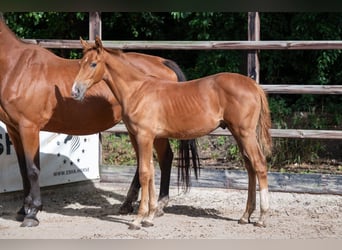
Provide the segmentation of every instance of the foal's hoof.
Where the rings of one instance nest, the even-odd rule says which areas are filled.
[[[265,222],[263,222],[257,221],[259,222],[255,222],[254,225],[254,226],[259,227],[265,228],[266,226]]]
[[[131,223],[130,224],[128,229],[133,230],[139,230],[140,228],[141,227],[135,224]]]
[[[133,213],[134,210],[132,205],[127,203],[125,203],[121,205],[119,209],[119,214],[124,214],[122,215]]]
[[[19,226],[22,227],[35,227],[39,225],[39,223],[38,219],[34,218],[36,219],[30,218],[24,218],[24,219],[21,225]]]
[[[238,221],[238,224],[245,225],[250,223],[250,221],[242,218]]]
[[[154,226],[153,222],[149,221],[142,221],[142,223],[141,223],[143,227],[150,227]]]

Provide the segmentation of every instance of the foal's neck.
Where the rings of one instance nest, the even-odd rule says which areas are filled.
[[[113,93],[121,104],[131,96],[134,92],[138,90],[145,80],[148,79],[148,76],[134,66],[127,60],[125,58],[125,54],[122,52],[110,52],[106,51],[104,58],[109,75],[105,76],[104,79],[107,83]]]
[[[120,80],[124,81],[128,83],[133,81],[136,82],[142,80],[147,77],[145,74],[133,65],[126,59],[126,55],[122,52],[121,51],[118,51],[114,52],[107,52],[106,57],[107,55],[107,58],[106,63],[110,70],[112,75],[113,79]]]

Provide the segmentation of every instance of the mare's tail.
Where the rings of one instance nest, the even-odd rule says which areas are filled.
[[[180,185],[180,180],[182,183],[182,185],[186,192],[188,191],[191,184],[190,182],[191,158],[196,180],[198,177],[200,165],[199,157],[197,147],[197,143],[195,139],[191,140],[179,140],[178,153],[178,185]],[[186,81],[186,77],[183,72],[178,65],[174,61],[170,60],[166,60],[162,63],[174,71],[176,74],[179,82]]]
[[[180,69],[179,65],[175,62],[171,60],[165,59],[163,62],[163,64],[174,71],[177,77],[178,82],[187,81],[186,77],[182,70]]]
[[[257,132],[257,136],[258,142],[263,153],[265,157],[266,157],[271,154],[272,150],[272,139],[270,134],[271,122],[270,112],[267,97],[263,89],[258,85],[258,90],[261,102],[261,109],[258,123]]]
[[[190,177],[191,168],[190,159],[190,155],[191,153],[192,164],[193,166],[196,179],[198,179],[199,172],[200,166],[199,157],[197,149],[197,143],[195,139],[191,139],[193,140],[179,140],[179,146],[178,153],[179,151],[178,162],[178,187],[182,181],[182,185],[185,191],[188,191],[190,186],[191,186]]]

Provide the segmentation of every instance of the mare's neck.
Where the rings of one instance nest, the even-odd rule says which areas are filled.
[[[125,58],[125,54],[122,52],[110,52],[106,51],[104,61],[105,59],[106,67],[108,72],[105,73],[104,79],[115,96],[121,105],[136,91],[138,90],[143,83],[148,77],[142,72],[128,62]]]
[[[4,20],[0,20],[0,49],[2,50],[6,50],[6,51],[12,47],[14,47],[18,44],[21,43],[23,43],[9,28],[5,23]]]

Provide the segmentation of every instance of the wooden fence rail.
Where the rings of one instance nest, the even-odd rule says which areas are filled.
[[[272,137],[281,138],[290,138],[311,139],[342,139],[342,131],[334,130],[313,130],[293,129],[271,129],[271,135]],[[117,133],[127,133],[127,129],[123,123],[120,123],[107,130],[106,131],[106,132]],[[210,133],[210,135],[217,136],[223,136],[221,135],[231,136],[231,134],[229,130],[220,128],[217,128],[217,129]]]
[[[338,49],[342,49],[342,40],[322,40],[320,41],[103,41],[103,45],[108,48],[124,49],[141,50],[141,49],[148,50],[317,50]],[[45,39],[23,39],[24,42],[37,44],[43,47],[48,48],[78,49],[82,48],[79,40],[67,40]]]
[[[289,85],[285,84],[273,85],[262,85],[261,83],[262,88],[268,93],[279,94],[337,94],[341,95],[342,93],[342,85]]]

